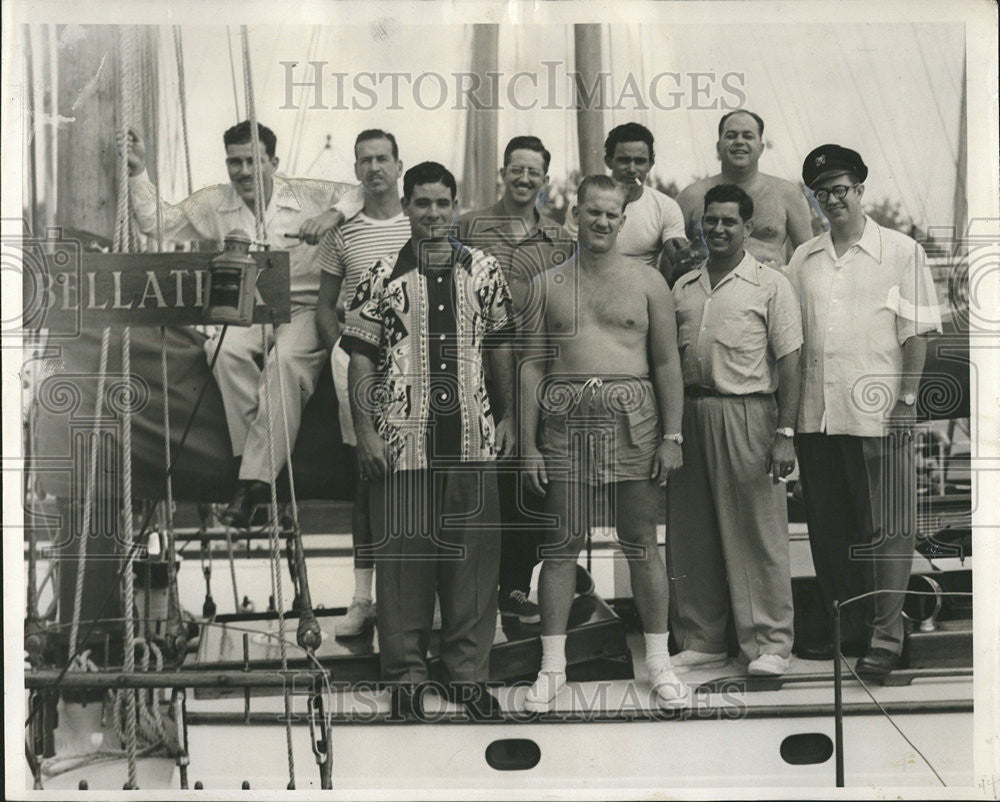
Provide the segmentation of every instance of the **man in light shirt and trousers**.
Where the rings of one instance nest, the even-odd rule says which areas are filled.
[[[750,675],[782,675],[789,669],[793,637],[793,610],[785,484],[778,482],[794,469],[793,429],[799,398],[799,351],[802,335],[798,298],[785,275],[762,264],[744,248],[753,227],[754,204],[749,195],[735,184],[720,184],[705,192],[702,225],[710,253],[707,262],[679,279],[673,290],[685,393],[683,424],[684,465],[669,484],[668,564],[671,581],[671,628],[682,651],[672,659],[678,671],[723,665],[727,661],[726,630],[730,615]]]
[[[803,164],[803,182],[812,190],[830,222],[831,230],[803,244],[794,253],[788,268],[800,297],[804,331],[802,396],[796,438],[813,561],[826,610],[831,614],[833,604],[875,590],[870,602],[854,602],[841,610],[843,649],[863,654],[856,667],[861,676],[879,679],[898,666],[903,644],[902,607],[911,569],[916,525],[912,424],[916,416],[916,399],[926,354],[925,333],[942,331],[935,292],[923,247],[902,233],[880,226],[863,212],[861,201],[868,169],[857,151],[829,143],[812,150]],[[827,659],[833,655],[833,643],[800,646],[799,657]]]

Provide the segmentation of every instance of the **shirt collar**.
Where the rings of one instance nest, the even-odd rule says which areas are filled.
[[[272,177],[273,183],[272,194],[270,206],[286,208],[296,211],[301,211],[301,205],[290,182],[282,176],[275,175]],[[231,182],[227,187],[222,200],[218,208],[218,212],[231,212],[238,211],[247,204],[237,192]]]
[[[404,244],[399,253],[388,281],[392,281],[410,271],[420,268],[412,247],[412,238]],[[452,266],[461,265],[471,271],[472,251],[453,238],[452,239]]]
[[[861,238],[854,244],[864,250],[879,263],[882,259],[882,238],[879,225],[867,215],[864,215],[864,228]],[[825,250],[831,254],[835,253],[832,242],[831,232],[827,230],[817,238],[809,248],[808,253],[810,254]]]
[[[483,213],[481,221],[476,224],[478,231],[496,231],[503,236],[517,236],[517,232],[509,232],[506,228],[506,222],[510,217],[504,208],[502,198]],[[533,237],[537,233],[552,242],[560,229],[559,223],[534,208],[534,214],[536,230],[521,240]]]
[[[748,251],[744,250],[744,255],[739,264],[716,285],[716,290],[730,279],[730,277],[743,279],[756,286],[760,285],[758,273],[759,267],[758,262]],[[697,270],[698,274],[697,281],[709,296],[713,291],[708,273],[706,259]]]

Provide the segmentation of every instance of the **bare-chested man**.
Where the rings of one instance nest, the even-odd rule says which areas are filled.
[[[656,269],[622,256],[614,247],[624,221],[625,195],[620,185],[607,176],[588,176],[579,187],[575,213],[578,230],[577,258],[541,274],[538,310],[525,321],[527,343],[554,349],[555,356],[547,360],[527,354],[522,367],[520,389],[526,480],[533,490],[546,496],[546,511],[557,519],[546,545],[539,586],[542,627],[542,661],[538,677],[525,698],[526,710],[547,711],[566,681],[565,636],[574,590],[576,562],[590,524],[587,513],[595,494],[610,491],[618,535],[626,552],[636,604],[644,625],[647,669],[656,702],[666,704],[683,698],[684,687],[672,670],[668,646],[668,588],[665,567],[656,544],[657,502],[668,477],[682,465],[680,436],[683,394],[672,299],[666,282]]]
[[[683,211],[687,236],[695,243],[703,243],[700,225],[706,190],[721,184],[734,184],[744,190],[752,199],[754,208],[753,230],[745,242],[745,249],[760,262],[772,266],[785,266],[794,248],[812,237],[811,213],[804,195],[796,185],[786,180],[759,172],[758,163],[764,149],[763,138],[764,122],[757,114],[743,109],[726,113],[720,120],[717,152],[723,168],[719,174],[695,182],[684,189],[676,198]]]

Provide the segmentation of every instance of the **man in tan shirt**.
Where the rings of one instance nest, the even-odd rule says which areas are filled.
[[[788,280],[779,271],[766,268],[744,248],[752,229],[753,201],[739,186],[722,184],[707,190],[702,225],[711,255],[703,265],[680,278],[673,289],[685,391],[683,434],[684,466],[670,483],[669,493],[668,562],[671,579],[671,619],[674,636],[683,651],[673,657],[677,671],[726,663],[726,629],[731,614],[749,674],[780,675],[788,671],[793,637],[793,614],[785,489],[778,481],[794,469],[793,428],[798,406],[799,384],[798,358],[803,336],[797,298]]]

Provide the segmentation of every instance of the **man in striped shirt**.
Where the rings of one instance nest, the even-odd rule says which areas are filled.
[[[360,277],[380,259],[395,256],[410,237],[410,224],[401,207],[398,184],[402,171],[396,140],[392,134],[378,129],[369,129],[359,133],[355,145],[355,174],[363,186],[365,200],[363,209],[342,225],[329,231],[320,242],[317,259],[321,271],[316,323],[321,340],[331,352],[331,365],[337,395],[340,427],[344,444],[354,449],[356,442],[348,394],[348,355],[339,345],[344,312],[354,295]],[[359,473],[352,516],[352,532],[355,555],[354,569],[355,590],[347,615],[337,623],[337,636],[359,635],[375,618],[372,597],[374,562],[364,548],[372,543],[368,504],[368,482]]]

